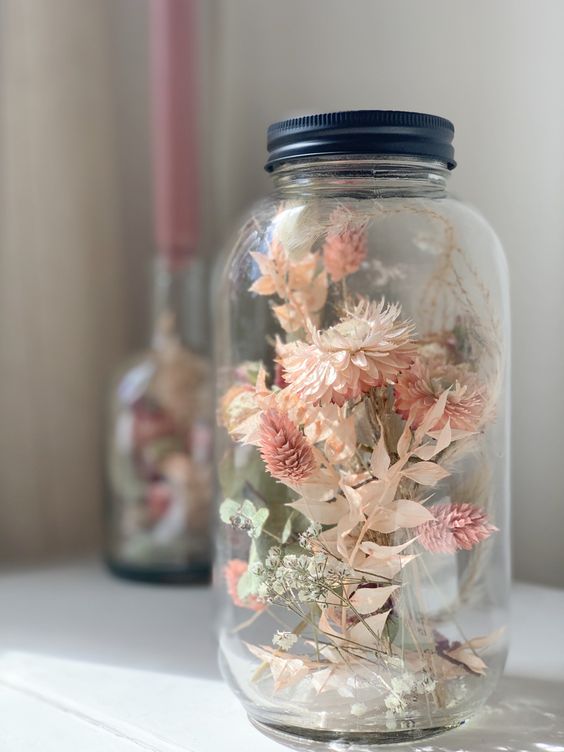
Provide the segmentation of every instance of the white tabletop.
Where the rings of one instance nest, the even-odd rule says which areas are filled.
[[[284,748],[260,735],[248,722],[239,703],[220,680],[215,657],[213,610],[210,589],[149,586],[116,581],[96,562],[86,562],[36,571],[17,572],[0,575],[0,752],[181,752],[279,752]],[[511,653],[505,677],[487,710],[465,727],[418,744],[399,747],[421,752],[564,752],[564,591],[519,584],[514,587]]]

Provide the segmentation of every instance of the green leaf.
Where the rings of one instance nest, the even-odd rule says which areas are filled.
[[[252,537],[257,538],[261,535],[264,525],[269,516],[269,510],[264,507],[256,511],[256,512],[251,519],[253,526],[253,533]]]
[[[256,589],[257,583],[255,582],[256,578],[248,569],[240,578],[237,584],[237,593],[239,598],[244,601],[248,596],[254,594]]]
[[[286,543],[292,533],[292,526],[294,520],[298,514],[296,510],[292,510],[287,519],[281,534],[281,542]]]
[[[266,470],[264,463],[255,447],[237,447],[229,450],[224,456],[219,466],[219,476],[221,485],[226,497],[239,502],[240,506],[236,513],[231,511],[231,515],[239,513],[252,520],[254,527],[257,560],[263,560],[269,550],[278,541],[287,542],[293,534],[306,530],[310,522],[297,511],[285,505],[295,497],[292,491],[283,484],[275,480]]]
[[[387,638],[390,643],[394,642],[399,630],[399,618],[392,613],[388,618],[385,625],[383,632],[384,637]]]
[[[240,514],[249,519],[253,518],[257,511],[255,505],[249,500],[246,498],[240,506]]]
[[[244,477],[242,468],[237,469],[234,464],[233,449],[229,449],[225,454],[218,466],[218,476],[223,493],[225,497],[236,498],[241,496],[244,483]]]
[[[240,513],[241,506],[240,502],[234,500],[230,498],[226,498],[221,504],[219,508],[219,512],[220,518],[223,522],[227,524],[231,524],[231,519],[235,516]]]

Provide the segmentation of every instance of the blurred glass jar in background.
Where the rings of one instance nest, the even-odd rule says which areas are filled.
[[[486,702],[502,672],[507,650],[506,628],[509,577],[508,366],[509,331],[507,273],[500,241],[481,215],[448,194],[447,180],[454,163],[452,124],[441,118],[414,113],[368,111],[311,116],[275,124],[269,131],[269,163],[275,189],[249,216],[219,277],[216,337],[220,426],[217,445],[221,486],[217,581],[224,595],[220,637],[221,668],[255,724],[265,732],[293,744],[362,745],[419,739],[462,724]]]
[[[209,521],[211,486],[211,374],[209,361],[205,355],[206,331],[207,282],[203,265],[197,258],[170,259],[161,255],[155,266],[155,312],[151,348],[128,363],[117,378],[112,398],[108,462],[110,501],[108,508],[108,563],[116,574],[145,580],[190,582],[206,580],[209,576],[211,552]]]

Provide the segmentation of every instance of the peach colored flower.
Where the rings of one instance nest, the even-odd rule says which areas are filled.
[[[467,503],[449,503],[436,505],[430,509],[436,519],[425,523],[417,529],[420,544],[427,550],[434,553],[453,553],[460,549],[470,550],[474,545],[487,538],[498,529],[488,521],[487,513],[482,509]]]
[[[284,302],[279,305],[273,305],[272,310],[281,326],[286,332],[293,333],[305,328],[310,317],[323,308],[326,301],[328,284],[326,272],[319,269],[319,253],[310,253],[300,259],[290,259],[281,243],[277,241],[272,243],[267,254],[251,252],[250,255],[257,265],[261,275],[249,289],[256,294],[270,296],[275,294]]]
[[[317,467],[311,446],[295,424],[285,414],[269,408],[262,416],[260,430],[260,453],[270,474],[277,479],[293,483],[301,483],[311,476]]]
[[[339,232],[328,235],[322,250],[324,267],[335,283],[347,276],[357,271],[367,256],[366,237],[363,228],[348,227]]]
[[[386,305],[384,300],[377,303],[364,300],[347,313],[339,323],[325,330],[310,329],[312,345],[301,341],[287,344],[281,349],[280,357],[284,370],[284,379],[289,385],[288,389],[306,404],[327,404],[332,402],[342,406],[346,400],[355,398],[368,391],[371,387],[394,383],[400,371],[409,368],[415,356],[415,346],[412,339],[413,326],[405,321],[398,321],[401,310],[399,305]]]
[[[238,595],[238,584],[241,578],[248,570],[248,563],[239,559],[231,559],[224,568],[224,574],[228,592],[232,600],[235,605],[244,608],[248,608],[257,612],[264,610],[266,604],[262,602],[254,595],[249,595],[242,599]]]
[[[413,428],[419,426],[430,408],[434,406],[443,392],[450,388],[443,414],[429,430],[440,430],[450,418],[451,428],[471,432],[477,430],[483,418],[485,408],[483,391],[475,384],[475,378],[462,366],[445,365],[439,362],[433,366],[419,358],[410,369],[401,373],[394,388],[396,410],[405,420],[411,415]]]
[[[218,424],[224,426],[230,434],[236,437],[238,436],[237,431],[244,422],[258,411],[255,387],[249,384],[231,386],[220,400],[217,414]]]

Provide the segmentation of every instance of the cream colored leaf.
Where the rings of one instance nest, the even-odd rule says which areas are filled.
[[[310,520],[325,525],[335,525],[348,511],[348,504],[341,494],[333,501],[318,501],[310,498],[302,497],[296,501],[286,505],[299,511]]]
[[[351,458],[354,454],[356,450],[356,441],[355,416],[349,416],[334,428],[328,427],[327,436],[324,447],[324,450],[328,460],[333,463],[341,463]]]
[[[334,688],[330,680],[332,679],[335,669],[334,665],[330,667],[317,671],[312,675],[311,680],[312,687],[313,687],[317,694],[319,694]]]
[[[430,444],[425,444],[420,447],[412,452],[412,455],[426,461],[431,459],[437,452],[436,445]]]
[[[327,501],[335,497],[338,491],[339,477],[333,467],[321,467],[320,464],[322,457],[321,453],[314,449],[314,456],[317,462],[318,467],[306,482],[296,484],[286,483],[297,493],[309,500],[316,501]]]
[[[236,430],[232,434],[240,443],[245,444],[259,445],[260,441],[260,435],[261,415],[260,411],[258,411],[248,417],[238,425]]]
[[[249,289],[252,292],[254,292],[260,295],[273,295],[276,291],[276,287],[273,278],[269,276],[263,276],[254,282]]]
[[[298,311],[294,308],[285,304],[284,305],[274,306],[272,309],[283,329],[289,333],[293,333],[302,328],[303,320]]]
[[[370,528],[386,534],[394,532],[401,528],[407,528],[416,527],[425,522],[433,519],[433,515],[420,503],[412,500],[401,499],[390,503],[390,504],[373,510],[370,517]]]
[[[473,672],[480,675],[485,675],[487,670],[487,664],[469,648],[461,646],[451,650],[445,651],[445,654],[467,667]]]
[[[403,475],[422,485],[433,486],[442,479],[450,475],[445,469],[433,462],[424,461],[407,467],[402,472]]]
[[[448,396],[451,390],[449,388],[442,393],[436,403],[430,408],[417,430],[415,437],[418,444],[428,431],[432,429],[443,416]]]
[[[371,510],[369,528],[385,534],[394,532],[399,529],[400,525],[394,510],[391,509],[387,506],[378,506],[380,507],[375,507]]]
[[[384,477],[390,466],[390,458],[385,446],[385,442],[383,436],[381,436],[376,447],[373,452],[371,457],[370,468],[373,474],[380,479]]]
[[[327,636],[337,639],[342,639],[342,635],[334,629],[329,619],[330,610],[333,610],[328,608],[323,608],[320,616],[318,622],[319,629]]]
[[[397,585],[392,586],[374,587],[365,587],[357,589],[350,600],[356,611],[362,615],[371,614],[383,607],[386,602],[394,591],[398,589]]]
[[[391,505],[393,510],[395,511],[396,519],[399,524],[398,526],[407,528],[416,527],[430,520],[434,520],[434,515],[418,501],[406,499],[401,499],[396,501]]]
[[[410,545],[417,540],[417,536],[406,542],[395,546],[382,545],[372,542],[365,542],[361,544],[360,549],[371,557],[377,559],[385,561],[398,554]]]
[[[249,643],[245,643],[250,652],[263,661],[268,663],[274,680],[274,689],[277,691],[296,683],[306,676],[312,669],[313,665],[301,658],[296,656],[279,654],[279,652],[253,645]]]
[[[451,443],[457,441],[467,438],[471,436],[477,435],[478,432],[474,431],[468,431],[460,429],[451,429]],[[435,431],[428,431],[427,434],[430,437],[438,440],[439,437],[443,429]]]
[[[369,646],[375,644],[380,636],[385,626],[388,617],[392,609],[367,617],[352,628],[349,633],[350,639],[363,645]]]
[[[343,556],[347,555],[346,537],[360,522],[364,522],[364,515],[362,511],[361,497],[358,491],[347,486],[343,486],[343,490],[346,496],[348,503],[348,513],[341,518],[337,525],[337,546],[339,553]]]
[[[473,649],[482,649],[487,647],[496,642],[504,634],[506,630],[505,626],[503,626],[493,631],[487,635],[473,638],[465,642],[463,646]]]
[[[404,458],[408,451],[410,446],[412,437],[411,426],[411,420],[408,420],[403,430],[397,445],[397,451],[400,458]]]
[[[296,658],[285,658],[277,657],[271,663],[271,670],[274,680],[274,689],[277,691],[297,683],[309,673],[311,669],[302,659]]]
[[[437,439],[436,450],[437,454],[447,448],[451,444],[452,440],[452,433],[450,423],[450,419],[448,419],[445,425],[441,431]]]
[[[356,565],[357,569],[363,573],[369,580],[371,576],[378,582],[384,579],[389,580],[393,578],[411,562],[418,557],[418,553],[409,555],[397,555],[385,560],[376,559],[370,556],[366,557],[364,563]]]

